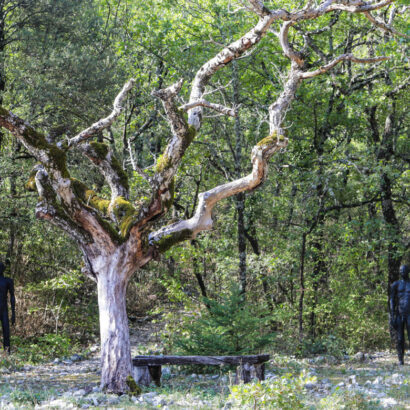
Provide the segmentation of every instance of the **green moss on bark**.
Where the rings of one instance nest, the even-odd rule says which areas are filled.
[[[97,156],[98,158],[102,160],[105,159],[109,151],[108,145],[104,143],[101,143],[93,141],[94,142],[90,142],[90,145]]]
[[[186,240],[190,239],[192,236],[192,231],[189,229],[185,229],[178,232],[172,233],[173,234],[163,236],[157,243],[157,247],[160,252],[162,253],[166,251],[175,245]]]
[[[28,191],[32,192],[36,192],[37,190],[35,179],[35,178],[37,171],[38,170],[32,170],[30,174],[29,178],[25,185],[25,189]]]
[[[272,145],[279,141],[284,141],[286,137],[283,135],[279,134],[279,135],[275,132],[272,133],[272,134],[267,137],[262,139],[262,140],[257,143],[258,146],[267,146]]]
[[[33,128],[29,126],[26,126],[22,135],[23,137],[29,145],[36,149],[44,151],[50,159],[47,163],[43,163],[47,170],[56,170],[60,172],[63,178],[69,178],[69,173],[66,166],[66,153],[61,149],[54,145],[48,143],[44,135]]]
[[[129,389],[128,394],[128,395],[133,396],[139,396],[142,392],[142,390],[135,381],[133,377],[130,374],[126,379],[126,383]]]
[[[110,201],[99,197],[94,191],[90,189],[84,184],[76,179],[72,178],[71,177],[71,181],[74,192],[78,198],[82,200],[86,204],[99,211],[104,215],[108,215],[108,209]]]
[[[164,202],[164,207],[165,209],[169,209],[172,205],[174,200],[175,190],[175,178],[172,178],[169,184],[168,189],[168,190],[170,197],[167,201]]]
[[[115,217],[118,222],[120,231],[121,234],[124,238],[128,236],[129,231],[133,225],[135,221],[137,216],[137,212],[130,202],[126,200],[122,197],[117,197],[111,205],[109,211],[114,213]]]
[[[112,167],[119,177],[121,185],[127,190],[129,189],[129,186],[128,177],[126,173],[121,166],[118,160],[113,156],[111,161],[111,165]]]
[[[155,170],[157,173],[161,173],[171,167],[172,163],[170,159],[167,154],[164,153],[158,157],[156,165]]]
[[[43,164],[48,168],[55,168],[60,171],[61,174],[63,178],[69,178],[70,176],[66,166],[66,154],[64,151],[53,145],[49,145],[48,152],[49,155],[52,160],[52,164]]]

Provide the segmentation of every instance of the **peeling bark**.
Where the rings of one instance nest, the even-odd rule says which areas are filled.
[[[102,370],[101,383],[101,389],[112,392],[122,392],[127,391],[126,377],[132,375],[131,352],[129,335],[128,320],[126,309],[126,296],[127,280],[120,275],[112,258],[107,258],[108,269],[104,272],[99,272],[97,284],[98,296],[101,348],[101,366]]]

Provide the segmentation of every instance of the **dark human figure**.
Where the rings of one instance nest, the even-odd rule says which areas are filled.
[[[406,264],[400,267],[400,280],[396,281],[392,284],[390,298],[390,304],[391,324],[397,333],[397,351],[400,366],[404,364],[405,339],[404,334],[405,328],[407,328],[407,336],[410,342],[410,291],[409,268]]]
[[[2,324],[3,340],[4,351],[5,350],[10,354],[10,331],[8,311],[8,294],[10,294],[10,301],[12,313],[11,318],[12,325],[16,324],[15,323],[15,307],[14,284],[11,278],[4,277],[5,265],[0,261],[0,319]]]

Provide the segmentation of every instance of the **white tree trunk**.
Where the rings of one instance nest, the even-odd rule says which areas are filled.
[[[128,320],[126,310],[126,290],[128,280],[114,267],[110,267],[104,272],[100,272],[98,276],[98,294],[101,348],[101,365],[102,369],[101,380],[101,388],[107,391],[118,393],[126,392],[128,389],[126,383],[127,376],[132,375],[132,367]]]

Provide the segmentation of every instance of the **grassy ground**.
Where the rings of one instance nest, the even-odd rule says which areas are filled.
[[[54,408],[55,400],[63,400],[61,408],[84,408],[139,408],[150,409],[159,408],[176,409],[269,408],[293,409],[298,408],[321,409],[375,409],[384,408],[391,403],[390,408],[399,409],[410,409],[410,365],[397,366],[395,356],[385,352],[380,357],[361,363],[346,361],[339,363],[327,363],[325,358],[317,364],[308,359],[297,359],[278,355],[274,356],[267,367],[267,376],[271,378],[264,387],[255,383],[237,388],[236,401],[229,394],[234,390],[233,373],[222,369],[215,369],[214,374],[185,373],[186,369],[168,368],[172,373],[165,371],[161,387],[152,387],[144,389],[142,397],[136,399],[125,396],[118,398],[98,392],[98,366],[97,359],[88,359],[72,365],[57,365],[53,364],[34,366],[26,370],[12,371],[2,368],[0,387],[1,408],[33,408],[42,404],[44,408]],[[376,395],[367,393],[373,390],[366,387],[366,382],[372,382],[378,378],[381,382],[376,390]],[[396,384],[388,382],[393,374],[400,375],[400,383]],[[299,384],[297,377],[300,373],[304,373],[306,378]],[[82,394],[75,393],[80,389],[85,389]],[[311,383],[309,388],[304,387],[307,381]],[[343,382],[346,386],[340,387],[336,386]],[[349,384],[349,380],[355,380],[354,384]]]
[[[99,391],[99,360],[98,351],[74,362],[53,360],[40,364],[27,361],[20,355],[0,357],[0,409],[31,408],[43,409],[60,408],[135,408],[152,409],[156,408],[173,409],[225,409],[231,408],[270,409],[378,409],[383,408],[410,409],[410,365],[398,366],[395,354],[388,352],[379,352],[364,361],[342,360],[338,362],[331,357],[322,356],[308,359],[299,359],[274,353],[266,368],[267,382],[235,386],[233,371],[223,368],[211,368],[212,373],[200,373],[204,369],[196,368],[163,367],[162,387],[151,386],[143,389],[143,395],[136,397],[106,395]],[[150,330],[141,333],[140,328],[137,336],[131,337],[134,348],[133,354],[158,350],[158,341],[150,334]],[[406,355],[405,361],[410,364],[410,355]]]

